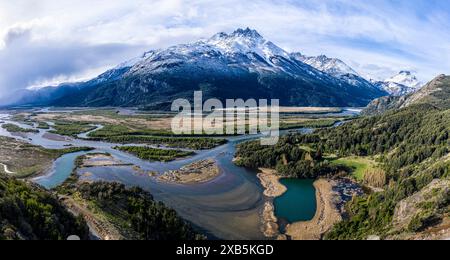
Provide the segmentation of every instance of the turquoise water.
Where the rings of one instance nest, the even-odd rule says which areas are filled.
[[[308,221],[312,219],[315,215],[317,209],[316,198],[316,191],[313,185],[314,180],[288,179],[282,179],[280,182],[288,188],[287,192],[274,200],[275,211],[276,217],[287,220],[290,223],[301,221]]]
[[[54,163],[52,170],[48,175],[34,179],[34,181],[47,189],[52,189],[64,183],[64,182],[72,173],[75,167],[75,159],[79,156],[86,154],[88,152],[75,152],[77,153],[72,153],[64,155],[57,159]]]

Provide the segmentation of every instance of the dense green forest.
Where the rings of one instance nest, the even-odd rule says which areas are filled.
[[[262,146],[259,141],[253,141],[240,144],[237,148],[236,157],[239,159],[235,161],[237,165],[255,169],[260,168],[275,168],[283,177],[304,178],[316,178],[322,176],[327,176],[347,173],[351,170],[344,166],[333,164],[324,158],[321,150],[313,150],[303,146],[299,140],[297,135],[282,136],[281,139],[276,146]]]
[[[150,193],[146,192],[139,188],[126,188],[123,184],[98,182],[93,184],[84,183],[80,184],[77,189],[83,199],[92,202],[102,210],[105,214],[111,218],[113,222],[117,223],[126,229],[131,229],[131,233],[138,235],[137,239],[148,240],[193,240],[204,239],[203,236],[194,232],[190,225],[180,218],[176,212],[172,209],[167,208],[163,203],[155,201]]]
[[[387,176],[385,191],[366,195],[350,202],[347,207],[350,217],[336,226],[327,236],[328,239],[364,239],[369,235],[376,234],[382,236],[392,235],[392,222],[396,205],[402,200],[421,190],[428,185],[435,179],[448,179],[450,175],[450,161],[448,157],[450,144],[449,136],[450,128],[450,110],[442,110],[428,104],[417,104],[401,110],[390,111],[382,115],[361,118],[332,129],[323,129],[307,135],[292,135],[282,138],[277,146],[265,147],[256,142],[245,143],[239,146],[236,156],[239,158],[238,164],[254,168],[259,167],[275,168],[283,175],[291,177],[314,178],[319,176],[346,172],[346,169],[331,166],[328,159],[325,155],[334,155],[338,158],[352,155],[361,156],[372,156],[377,159]],[[409,228],[412,232],[422,230],[432,223],[438,221],[449,214],[449,197],[448,190],[439,192],[433,205],[429,205],[425,212],[415,217]],[[396,230],[401,233],[406,230]]]
[[[76,235],[83,239],[88,239],[88,227],[82,218],[76,218],[63,207],[59,202],[57,198],[53,197],[50,193],[30,184],[10,178],[0,173],[0,240],[20,240],[25,239],[38,240],[64,240],[71,235]]]

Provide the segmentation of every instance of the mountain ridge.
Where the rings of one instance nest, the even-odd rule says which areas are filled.
[[[318,70],[330,75],[343,81],[355,87],[359,88],[378,89],[384,91],[384,90],[373,84],[360,75],[360,74],[341,60],[336,58],[330,58],[325,55],[313,56],[306,56],[300,53],[293,53],[292,55],[297,59],[317,69]]]
[[[380,114],[389,110],[406,108],[415,104],[428,104],[440,109],[450,109],[450,76],[442,74],[432,80],[423,87],[415,92],[402,96],[395,96],[383,97],[373,100],[366,108],[363,112],[364,115]]]
[[[281,105],[292,106],[337,106],[341,107],[364,106],[375,98],[386,95],[387,93],[370,85],[367,81],[355,87],[352,76],[347,79],[334,77],[298,60],[292,55],[261,36],[257,31],[248,28],[237,30],[229,34],[219,33],[206,40],[201,40],[191,43],[172,46],[166,49],[150,51],[139,57],[124,63],[87,82],[63,84],[56,88],[46,88],[32,93],[22,100],[21,104],[60,106],[133,106],[168,109],[172,101],[178,98],[192,99],[194,91],[203,90],[205,98],[217,98],[221,100],[231,98],[280,99]]]

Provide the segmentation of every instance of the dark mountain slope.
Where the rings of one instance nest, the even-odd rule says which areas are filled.
[[[356,87],[341,79],[320,71],[300,61],[290,54],[264,38],[257,31],[240,29],[230,34],[220,33],[207,40],[174,46],[167,49],[149,52],[138,59],[120,66],[89,82],[62,86],[57,90],[51,88],[55,95],[47,95],[38,102],[31,100],[22,103],[37,103],[60,106],[137,106],[161,108],[167,108],[170,103],[177,98],[192,99],[193,91],[204,90],[204,98],[218,98],[222,100],[229,98],[278,98],[283,106],[365,106],[375,98],[386,95],[387,93],[369,84]]]

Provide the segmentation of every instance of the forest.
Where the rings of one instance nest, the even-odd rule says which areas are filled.
[[[63,240],[72,235],[76,235],[83,239],[88,239],[89,231],[84,219],[80,217],[75,217],[70,213],[59,203],[58,199],[46,191],[34,185],[8,177],[0,173],[0,240]]]
[[[256,142],[244,143],[238,149],[236,156],[240,165],[254,168],[263,167],[276,168],[283,176],[303,178],[316,178],[320,176],[339,173],[343,174],[349,169],[330,167],[328,155],[333,155],[337,158],[349,156],[374,156],[386,174],[386,184],[383,192],[369,194],[351,201],[347,206],[350,217],[335,227],[325,238],[332,239],[363,239],[372,234],[388,235],[392,233],[391,226],[395,208],[397,203],[419,191],[431,183],[435,179],[450,178],[450,161],[447,159],[450,145],[449,135],[450,129],[450,110],[443,110],[427,104],[417,104],[401,110],[390,111],[382,115],[369,117],[364,117],[335,128],[323,129],[307,135],[292,135],[282,138],[277,146],[265,147]],[[427,208],[427,213],[417,217],[411,225],[411,230],[423,230],[435,219],[441,219],[449,213],[449,196],[443,191],[434,206]]]
[[[189,224],[179,217],[175,210],[166,207],[163,203],[155,201],[151,194],[137,187],[127,188],[122,184],[112,183],[97,182],[92,184],[86,183],[80,184],[77,189],[83,199],[94,203],[106,216],[110,216],[111,221],[125,229],[130,229],[135,239],[148,240],[200,240],[204,239],[203,235],[196,233]]]

